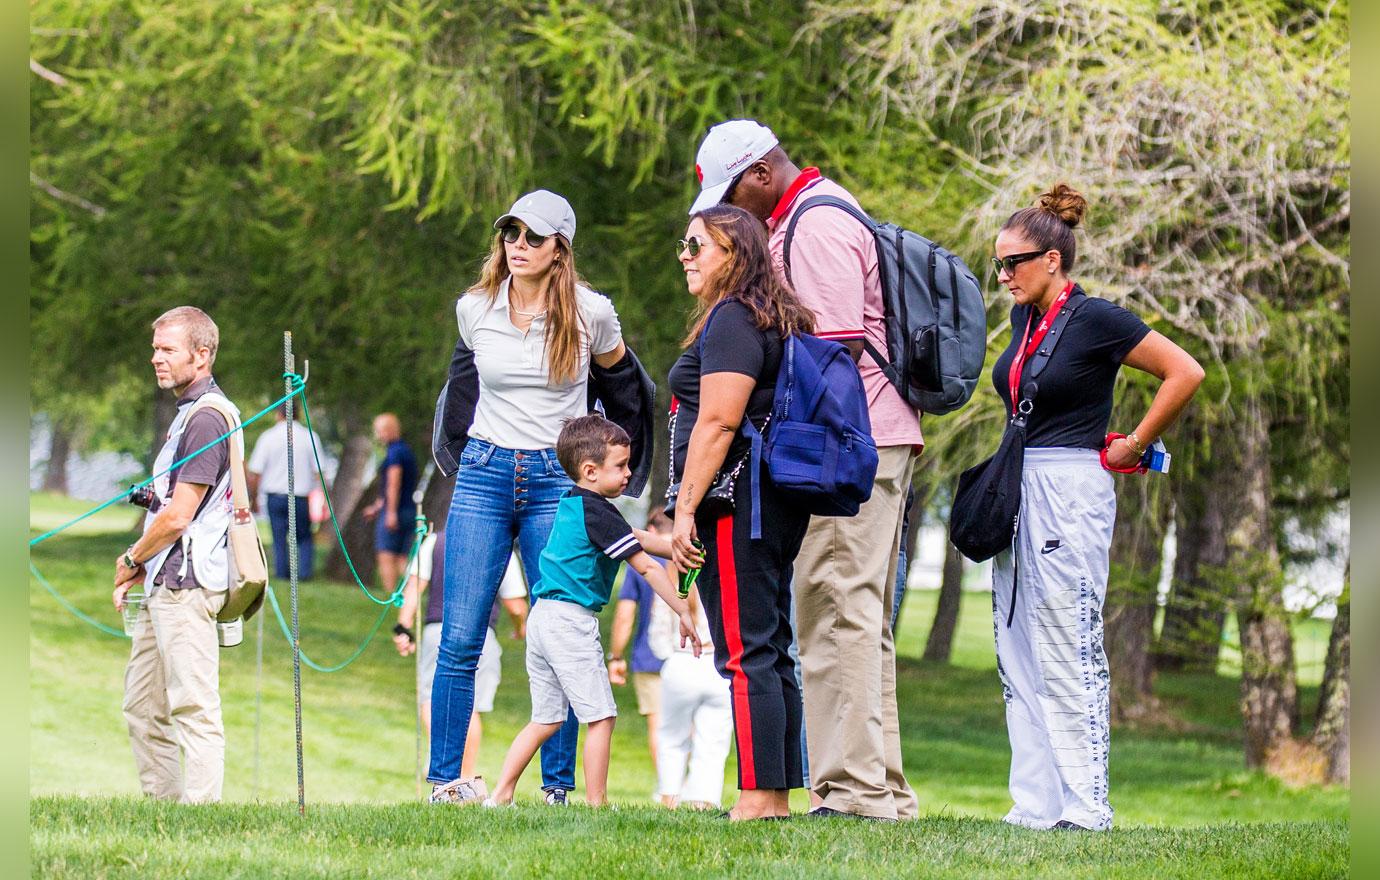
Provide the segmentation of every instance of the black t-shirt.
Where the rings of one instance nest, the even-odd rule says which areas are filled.
[[[1102,448],[1111,416],[1114,383],[1122,360],[1151,330],[1138,316],[1106,300],[1088,296],[1068,322],[1049,361],[1037,379],[1038,390],[1027,426],[1027,447]],[[998,357],[991,378],[1009,414],[1012,407],[1008,374],[1033,306],[1015,306],[1011,312],[1012,338],[1005,351]],[[1030,327],[1037,327],[1041,317],[1037,311]]]
[[[691,345],[676,361],[668,375],[670,388],[678,403],[672,447],[672,459],[675,479],[678,483],[683,474],[690,436],[698,416],[699,407],[700,379],[702,375],[721,372],[741,373],[757,380],[749,399],[746,415],[759,429],[764,425],[773,403],[776,381],[783,350],[780,334],[774,328],[764,331],[756,328],[750,308],[735,300],[727,300],[716,309],[699,342]],[[735,436],[722,468],[730,470],[750,451],[750,441],[739,432]]]

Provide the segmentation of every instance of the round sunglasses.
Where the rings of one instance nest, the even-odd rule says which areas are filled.
[[[678,240],[676,244],[676,251],[677,255],[687,250],[692,258],[697,257],[700,252],[707,243],[702,241],[696,236],[690,236],[689,238]]]
[[[529,228],[524,229],[515,224],[504,225],[501,231],[502,240],[508,243],[516,243],[525,230],[527,245],[533,248],[540,248],[550,236],[538,235]]]

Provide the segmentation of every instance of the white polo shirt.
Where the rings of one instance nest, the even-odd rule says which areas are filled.
[[[258,438],[248,463],[247,470],[260,475],[260,491],[264,494],[288,494],[287,464],[287,421],[277,421]],[[316,476],[317,472],[312,446],[314,437],[317,448],[321,446],[320,439],[303,425],[294,421],[293,445],[295,495],[306,497],[317,484]]]
[[[621,339],[621,326],[610,299],[583,286],[576,289],[578,310],[582,320],[582,340],[575,380],[552,386],[547,365],[545,340],[546,316],[536,317],[525,334],[514,326],[508,315],[509,278],[504,280],[492,304],[484,293],[467,293],[459,298],[456,309],[460,338],[474,353],[480,392],[469,436],[506,448],[530,450],[554,447],[563,421],[587,414],[587,385],[591,352],[598,356],[615,350]]]

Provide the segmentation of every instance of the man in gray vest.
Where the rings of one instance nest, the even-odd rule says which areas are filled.
[[[153,364],[158,386],[176,395],[178,410],[154,466],[155,475],[210,443],[209,448],[154,481],[142,536],[116,560],[113,601],[120,611],[131,588],[141,586],[146,597],[135,624],[130,658],[126,671],[123,708],[142,790],[151,797],[191,803],[220,801],[222,791],[225,743],[218,686],[218,647],[216,615],[226,602],[231,575],[227,546],[232,513],[229,440],[220,439],[232,426],[216,409],[196,404],[212,395],[234,413],[211,374],[218,346],[218,327],[204,311],[186,305],[166,312],[153,323]]]

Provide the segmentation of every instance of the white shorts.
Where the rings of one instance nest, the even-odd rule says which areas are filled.
[[[604,661],[598,619],[592,611],[576,604],[552,599],[537,599],[528,618],[526,660],[532,700],[532,723],[551,724],[564,722],[572,707],[579,722],[587,724],[618,715]]]
[[[491,626],[487,631],[475,678],[474,712],[487,713],[492,711],[496,692],[501,681],[501,661],[502,649],[496,637],[495,632]],[[442,623],[429,623],[424,626],[419,650],[420,656],[417,673],[417,692],[419,705],[430,705],[432,686],[436,669],[442,628]]]

